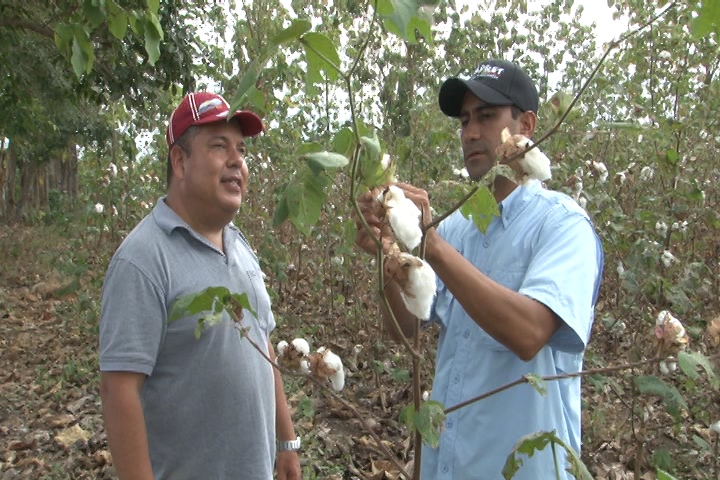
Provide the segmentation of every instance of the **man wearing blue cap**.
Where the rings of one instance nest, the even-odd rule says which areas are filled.
[[[494,193],[500,212],[484,234],[458,211],[426,233],[426,259],[438,276],[437,293],[430,320],[439,324],[440,333],[432,398],[448,408],[500,387],[531,373],[542,376],[579,372],[582,368],[583,353],[589,339],[603,264],[602,248],[586,212],[566,195],[545,189],[537,179],[519,185],[512,179],[500,176],[494,182]],[[516,443],[527,434],[551,430],[579,453],[580,449],[580,378],[570,378],[547,383],[547,393],[543,396],[528,384],[516,386],[448,414],[438,448],[423,446],[421,478],[425,480],[501,480],[505,461]],[[538,93],[530,77],[515,64],[501,59],[482,62],[470,78],[450,78],[440,87],[439,104],[444,114],[459,119],[465,166],[471,178],[479,180],[496,164],[503,129],[530,138],[535,133]],[[514,479],[568,478],[564,451],[557,449],[557,464],[549,447],[524,461]],[[389,281],[384,291],[405,336],[415,336],[416,319],[406,311],[396,281]],[[412,185],[399,185],[421,209],[426,223],[431,221],[428,193]],[[373,213],[371,195],[360,196],[361,208],[373,234],[379,237],[381,225]],[[374,254],[375,244],[361,228],[355,242],[366,251]]]
[[[219,323],[203,330],[198,340],[195,335],[199,315],[188,315],[170,323],[167,317],[176,299],[218,285],[247,295],[255,314],[244,310],[240,326],[267,357],[275,357],[269,337],[276,324],[257,258],[239,229],[232,223],[248,191],[249,174],[245,158],[247,148],[245,139],[259,134],[264,129],[261,119],[251,111],[232,112],[224,98],[214,93],[200,92],[188,94],[171,115],[166,132],[168,148],[168,193],[125,239],[110,262],[103,287],[99,348],[103,413],[113,463],[121,480],[272,480],[275,469],[279,480],[301,480],[298,452],[301,440],[295,435],[280,375],[266,358],[241,336],[227,312]]]

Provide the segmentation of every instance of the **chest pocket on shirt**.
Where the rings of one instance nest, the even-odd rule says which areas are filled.
[[[252,306],[255,310],[257,314],[257,319],[259,324],[263,329],[267,330],[271,306],[270,299],[265,287],[263,275],[260,269],[253,269],[245,271],[250,284],[250,288],[248,292],[248,298]]]

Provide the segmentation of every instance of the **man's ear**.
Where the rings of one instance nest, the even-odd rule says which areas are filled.
[[[186,155],[182,148],[177,145],[171,146],[170,155],[170,159],[172,167],[173,177],[184,178],[184,160]]]
[[[527,112],[522,112],[518,120],[519,120],[521,129],[520,133],[528,138],[532,138],[534,134],[536,126],[537,121],[537,117],[535,112],[529,111],[525,111]]]

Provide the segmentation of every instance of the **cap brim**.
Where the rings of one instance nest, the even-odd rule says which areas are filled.
[[[262,132],[264,128],[263,123],[259,116],[252,112],[251,111],[239,110],[231,117],[236,120],[237,120],[242,132],[243,136],[248,137],[252,137],[257,135]],[[227,117],[216,118],[218,116],[209,116],[193,123],[193,125],[201,125],[223,121],[225,121]]]
[[[483,101],[491,105],[511,105],[514,103],[509,98],[501,94],[492,88],[480,82],[471,79],[467,80],[456,78],[450,78],[442,84],[439,94],[439,105],[442,112],[451,117],[459,117],[461,110],[465,94],[470,91]]]
[[[242,132],[245,137],[250,137],[255,136],[262,132],[264,128],[262,120],[254,113],[249,111],[237,111],[233,117],[235,119],[239,122]]]

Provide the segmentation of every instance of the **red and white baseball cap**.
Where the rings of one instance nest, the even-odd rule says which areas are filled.
[[[189,127],[227,120],[230,110],[230,106],[226,100],[218,94],[207,92],[195,92],[185,96],[180,104],[173,112],[170,117],[166,133],[166,139],[169,147],[173,145]],[[263,122],[254,112],[238,110],[231,116],[238,121],[244,136],[251,137],[256,135],[263,131]]]

